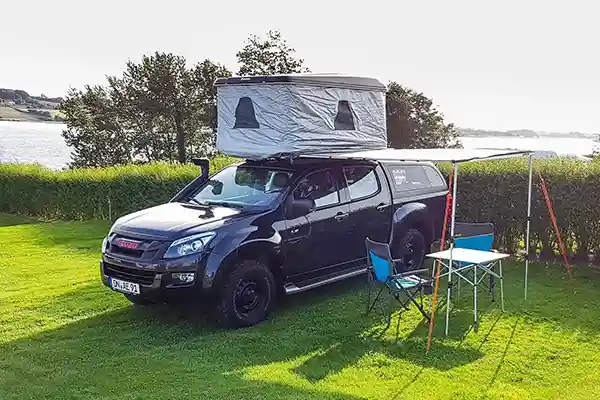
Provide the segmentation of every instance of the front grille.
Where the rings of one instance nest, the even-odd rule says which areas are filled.
[[[140,259],[151,260],[156,256],[158,252],[164,249],[166,243],[165,242],[149,240],[142,240],[120,235],[115,235],[109,240],[108,253],[127,257],[133,259]],[[138,249],[132,249],[125,247],[121,247],[117,244],[119,239],[134,240],[139,243]]]
[[[156,273],[155,271],[149,271],[125,267],[119,266],[104,262],[104,271],[105,275],[130,282],[136,283],[149,286],[153,283]]]
[[[111,245],[110,249],[111,253],[121,255],[134,258],[140,258],[142,257],[144,252],[140,250],[139,250],[124,248],[115,245]]]

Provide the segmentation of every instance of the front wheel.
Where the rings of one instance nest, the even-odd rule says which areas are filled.
[[[418,230],[414,228],[410,228],[402,237],[400,241],[400,246],[401,256],[404,262],[405,267],[407,271],[415,270],[421,268],[422,264],[423,264],[426,252],[426,241],[424,235]]]
[[[226,279],[223,287],[220,292],[217,310],[217,317],[221,325],[230,328],[238,328],[250,326],[260,323],[268,316],[275,302],[275,279],[269,268],[256,260],[242,260],[235,265],[231,273]]]

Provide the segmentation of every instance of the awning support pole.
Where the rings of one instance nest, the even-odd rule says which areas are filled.
[[[533,156],[533,152],[529,156],[529,167],[528,190],[527,215],[526,226],[526,239],[525,246],[526,250],[525,263],[525,279],[524,298],[527,299],[528,281],[528,272],[530,253],[530,233],[531,211],[532,187]]]
[[[435,280],[432,305],[431,308],[431,314],[429,326],[426,354],[428,354],[431,346],[432,333],[434,324],[437,301],[441,268],[441,259],[434,260],[434,268],[432,272],[432,277],[435,276]],[[449,175],[449,189],[446,198],[446,202],[441,240],[439,251],[443,251],[445,249],[446,237],[452,204],[452,190],[453,174],[454,170],[450,168]]]
[[[458,163],[453,162],[454,173],[453,174],[453,185],[452,208],[451,218],[450,239],[450,253],[449,262],[448,285],[447,291],[446,314],[445,335],[448,336],[450,305],[451,291],[452,277],[453,257],[452,253],[454,248],[455,226],[456,211],[457,187],[458,167]]]

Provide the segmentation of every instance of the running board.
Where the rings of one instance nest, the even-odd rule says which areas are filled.
[[[306,291],[314,288],[346,279],[356,276],[361,275],[367,272],[367,268],[361,268],[359,269],[337,275],[331,276],[331,277],[316,281],[310,280],[314,281],[305,285],[299,284],[301,286],[298,286],[294,283],[288,283],[284,285],[284,290],[287,295],[294,294]]]

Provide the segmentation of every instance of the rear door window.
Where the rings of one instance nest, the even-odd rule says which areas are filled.
[[[350,166],[343,168],[344,177],[349,191],[350,200],[352,201],[370,197],[378,193],[380,189],[378,180],[374,168],[369,166]]]

